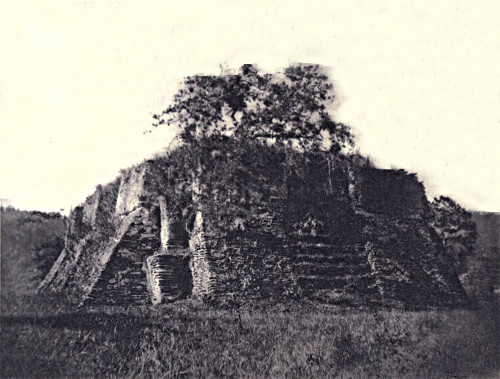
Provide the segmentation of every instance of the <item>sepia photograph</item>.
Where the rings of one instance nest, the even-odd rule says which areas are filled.
[[[408,1],[229,1],[24,0],[0,3],[0,378],[498,378],[500,373],[500,34],[498,19],[500,3],[493,1],[412,2]]]

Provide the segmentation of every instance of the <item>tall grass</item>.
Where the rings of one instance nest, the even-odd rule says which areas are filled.
[[[249,307],[236,313],[189,301],[156,307],[122,307],[82,308],[75,312],[65,306],[54,307],[38,299],[38,304],[5,304],[1,327],[1,377],[107,377],[200,378],[295,378],[390,377],[399,378],[494,377],[499,369],[499,346],[498,313],[494,308],[417,312],[380,310],[368,311],[304,305],[273,306],[256,309]]]

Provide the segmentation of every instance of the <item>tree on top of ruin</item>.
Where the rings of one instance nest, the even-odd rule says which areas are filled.
[[[269,74],[261,73],[255,65],[243,65],[237,74],[224,73],[218,76],[208,76],[196,75],[185,78],[183,84],[174,97],[173,103],[160,113],[153,116],[155,120],[153,126],[158,127],[163,125],[180,128],[179,136],[183,142],[192,143],[208,137],[217,139],[232,138],[243,140],[250,139],[296,148],[303,151],[328,151],[338,154],[342,149],[351,147],[355,144],[349,126],[334,121],[328,112],[335,99],[332,84],[321,65],[313,65],[295,64],[285,69],[282,73]]]

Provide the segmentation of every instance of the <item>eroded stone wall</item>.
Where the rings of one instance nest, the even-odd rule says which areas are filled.
[[[200,166],[182,177],[194,177],[189,191],[178,196],[178,187],[168,185],[174,167],[150,161],[124,172],[120,180],[101,188],[71,214],[65,248],[41,288],[69,291],[77,298],[95,304],[149,304],[191,297],[203,299],[225,300],[307,298],[339,304],[364,305],[372,304],[416,308],[464,303],[465,295],[456,276],[449,268],[449,262],[431,236],[426,219],[428,207],[424,189],[415,176],[400,170],[380,170],[359,165],[348,159],[317,154],[288,156],[279,152],[266,154],[243,153],[239,156],[233,152],[212,154],[218,157],[216,164],[204,171]]]
[[[151,193],[143,181],[145,167],[135,168],[136,174],[124,171],[125,181],[122,177],[103,187],[99,186],[94,194],[90,196],[83,204],[72,211],[69,217],[66,240],[66,247],[49,273],[40,286],[39,290],[65,291],[77,302],[87,301],[98,303],[143,303],[149,299],[147,290],[143,291],[146,282],[143,264],[146,255],[151,255],[160,248],[159,228],[159,207],[148,203],[149,208],[143,207],[145,200],[151,201]],[[121,214],[116,211],[121,192],[123,204],[118,208],[119,212],[128,207],[130,211]],[[137,183],[133,183],[132,178],[138,179]],[[137,186],[140,190],[132,189]]]
[[[123,215],[129,213],[138,207],[141,201],[141,197],[145,191],[144,175],[148,167],[145,165],[137,169],[130,170],[122,174],[119,189],[119,191],[116,203],[116,213],[119,215]]]
[[[130,223],[116,245],[109,249],[109,257],[103,257],[100,263],[102,267],[95,283],[91,283],[91,287],[86,298],[87,303],[120,305],[133,304],[147,304],[151,302],[146,273],[146,259],[160,249],[159,229],[149,210],[139,207],[136,214],[131,213],[132,219]]]
[[[191,265],[190,265],[193,276],[193,286],[192,293],[195,298],[203,299],[204,297],[213,293],[212,280],[212,273],[208,257],[209,255],[209,247],[206,238],[202,213],[198,210],[196,217],[189,244],[192,254]]]

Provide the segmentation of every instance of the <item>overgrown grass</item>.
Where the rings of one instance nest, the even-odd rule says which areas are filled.
[[[203,378],[239,377],[246,378],[285,378],[392,377],[396,378],[496,377],[499,367],[499,348],[498,311],[493,308],[418,312],[396,311],[373,311],[293,305],[242,309],[239,313],[217,309],[190,301],[159,307],[118,307],[84,308],[76,310],[60,305],[56,307],[38,299],[29,305],[4,302],[1,326],[1,377],[143,377],[166,378],[186,377]]]

